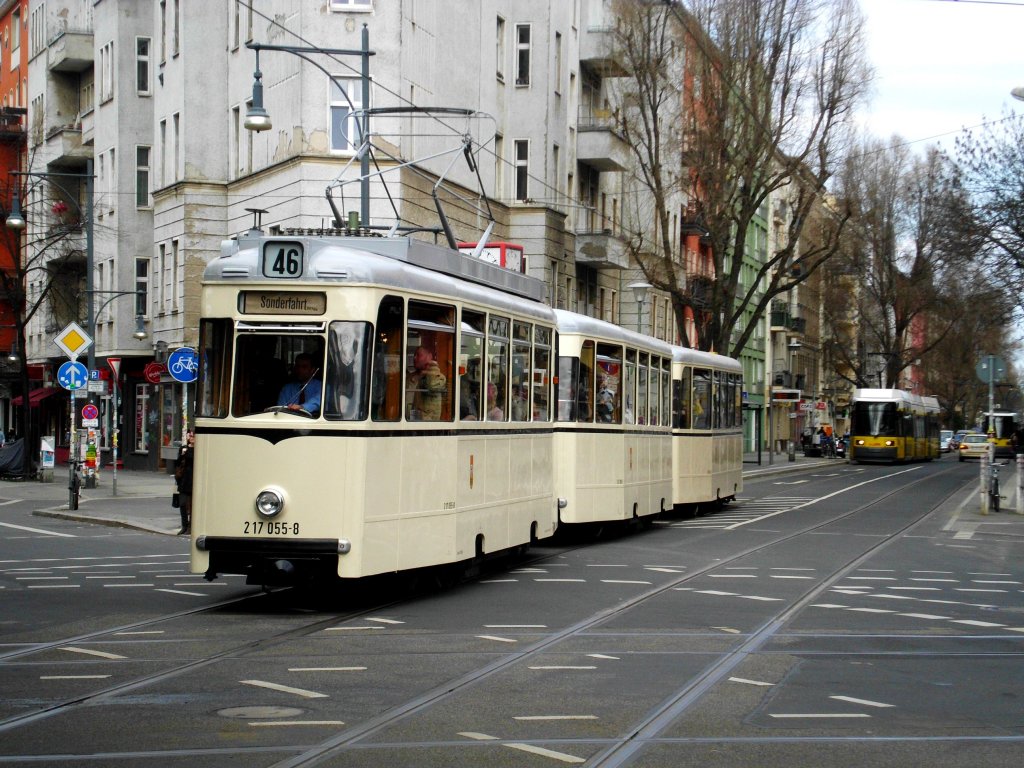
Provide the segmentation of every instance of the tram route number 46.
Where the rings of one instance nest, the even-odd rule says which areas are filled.
[[[299,278],[303,273],[304,250],[302,242],[290,241],[272,241],[264,244],[262,263],[262,270],[265,277],[282,279]]]

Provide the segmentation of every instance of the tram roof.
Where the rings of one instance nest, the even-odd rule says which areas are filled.
[[[933,396],[922,396],[899,389],[858,388],[853,391],[853,402],[894,402],[923,407],[939,409],[938,399]]]
[[[690,365],[698,365],[726,370],[742,374],[742,365],[739,361],[729,357],[715,353],[676,346],[673,346],[673,361],[679,363]]]
[[[654,351],[667,357],[671,354],[671,346],[666,342],[629,330],[617,325],[595,318],[578,314],[564,310],[556,309],[555,312],[559,334],[577,334],[605,340],[614,341]]]
[[[259,233],[223,243],[221,256],[208,263],[204,273],[204,282],[233,284],[243,287],[249,283],[270,284],[291,289],[351,284],[384,286],[403,291],[433,295],[439,300],[449,299],[470,302],[553,322],[552,310],[541,302],[546,287],[541,281],[436,245],[403,237],[389,238],[314,236],[265,236]],[[307,259],[303,278],[288,280],[265,278],[260,274],[262,243],[302,241]]]

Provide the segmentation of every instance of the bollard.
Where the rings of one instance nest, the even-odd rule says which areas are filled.
[[[1018,454],[1016,457],[1017,473],[1017,486],[1016,513],[1024,516],[1024,454]]]
[[[790,440],[788,443],[788,462],[795,462],[796,458],[796,445],[795,441]]]
[[[979,460],[980,472],[980,515],[989,515],[988,477],[989,461],[988,453],[981,455]]]

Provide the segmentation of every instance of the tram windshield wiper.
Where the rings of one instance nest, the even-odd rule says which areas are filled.
[[[273,413],[278,414],[283,413],[302,416],[303,417],[312,419],[315,418],[314,414],[302,408],[293,408],[286,406],[275,405],[268,407],[263,410],[263,413]]]

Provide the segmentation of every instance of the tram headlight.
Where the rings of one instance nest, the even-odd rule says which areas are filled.
[[[261,517],[268,518],[272,518],[280,514],[284,506],[284,498],[282,492],[276,489],[269,488],[260,492],[257,496],[255,502],[255,510]]]
[[[886,440],[884,444],[887,447],[891,447],[895,445],[895,442],[892,440]]]

